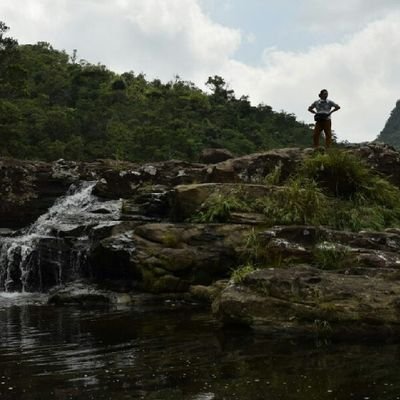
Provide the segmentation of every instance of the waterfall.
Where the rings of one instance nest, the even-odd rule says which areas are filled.
[[[59,285],[68,280],[79,278],[84,272],[88,249],[90,245],[89,228],[97,225],[114,223],[118,222],[121,205],[119,201],[102,201],[92,194],[96,182],[83,182],[77,186],[72,185],[65,196],[59,198],[51,208],[30,226],[22,230],[16,235],[0,237],[0,291],[10,292],[15,291],[43,291],[52,286]]]

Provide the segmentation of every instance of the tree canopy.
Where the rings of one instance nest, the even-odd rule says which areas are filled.
[[[206,84],[210,92],[203,92],[191,82],[183,80],[178,77],[166,83],[156,79],[148,81],[143,73],[128,72],[120,74],[111,71],[102,65],[94,65],[82,60],[76,61],[76,50],[72,56],[63,51],[54,49],[48,42],[20,46],[15,39],[7,37],[8,26],[0,22],[0,156],[34,159],[51,160],[60,158],[82,160],[90,160],[98,158],[111,158],[134,161],[149,161],[176,158],[188,160],[196,160],[202,149],[211,147],[226,148],[237,155],[279,147],[296,146],[309,146],[311,142],[311,129],[309,125],[298,122],[293,114],[273,111],[270,106],[262,104],[254,107],[246,96],[236,98],[235,93],[220,76],[209,77]]]

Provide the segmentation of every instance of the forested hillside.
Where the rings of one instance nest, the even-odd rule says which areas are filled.
[[[391,145],[397,148],[400,148],[400,100],[398,100],[395,107],[392,111],[390,116],[387,121],[384,128],[378,137],[377,140]]]
[[[143,73],[128,72],[118,75],[102,65],[94,65],[58,50],[43,41],[33,45],[19,45],[17,41],[8,36],[8,27],[0,22],[0,156],[34,159],[53,160],[58,158],[88,160],[98,158],[112,158],[135,161],[161,160],[175,158],[196,160],[202,149],[209,147],[224,147],[238,155],[279,147],[296,146],[310,146],[311,134],[309,125],[297,122],[294,115],[283,112],[275,112],[267,105],[252,106],[247,96],[236,98],[233,90],[229,89],[223,79],[218,76],[208,78],[209,93],[202,91],[193,84],[177,77],[168,83],[163,83],[159,80],[148,81]]]

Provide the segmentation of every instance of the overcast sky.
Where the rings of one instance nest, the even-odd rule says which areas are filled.
[[[307,107],[315,100],[320,89],[328,88],[330,98],[343,108],[333,116],[333,126],[340,140],[355,142],[374,140],[381,130],[400,95],[400,0],[337,0],[329,2],[320,0],[0,0],[0,17],[11,29],[9,34],[21,43],[48,42],[58,49],[65,49],[70,55],[75,48],[78,52],[78,58],[94,63],[100,63],[117,72],[133,71],[145,73],[148,79],[158,78],[166,82],[178,74],[182,79],[192,81],[203,90],[208,76],[221,75],[238,96],[248,95],[253,104],[265,103],[277,110],[295,114],[300,121],[312,122],[312,115],[307,112]]]

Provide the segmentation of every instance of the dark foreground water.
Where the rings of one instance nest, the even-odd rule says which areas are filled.
[[[57,399],[107,399],[186,400],[236,399],[245,400],[268,399],[334,400],[349,399],[400,399],[400,348],[396,345],[333,345],[317,343],[298,343],[287,340],[278,341],[236,330],[223,330],[203,311],[195,311],[179,303],[166,302],[161,306],[144,305],[118,309],[83,309],[40,305],[41,298],[7,297],[0,295],[0,399],[36,400]]]

